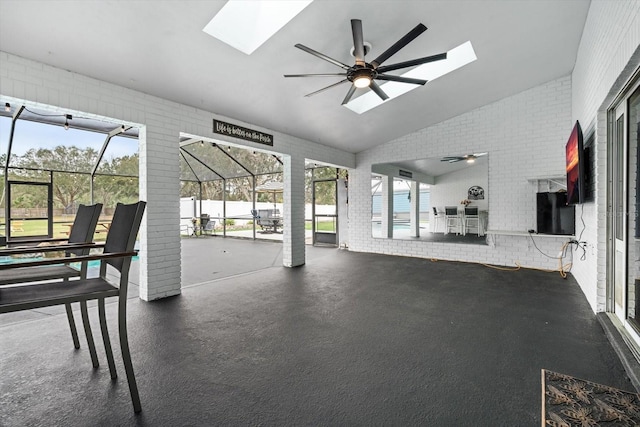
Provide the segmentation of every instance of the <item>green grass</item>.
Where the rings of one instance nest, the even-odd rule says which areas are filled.
[[[334,222],[332,221],[323,221],[325,222],[320,222],[316,223],[316,231],[323,231],[334,232],[336,231]],[[312,223],[307,221],[305,224],[305,229],[308,230],[312,230]]]
[[[46,236],[48,233],[47,224],[47,220],[41,219],[43,220],[14,220],[11,235],[12,238],[35,236]],[[70,226],[73,222],[73,216],[61,217],[54,218],[53,229],[53,238],[66,238],[70,229]],[[94,236],[94,241],[101,241],[105,239],[107,233],[101,232],[104,228],[100,226],[97,228],[98,232]]]

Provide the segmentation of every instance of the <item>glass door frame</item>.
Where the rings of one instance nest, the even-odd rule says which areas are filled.
[[[636,147],[636,152],[630,152],[631,145],[629,128],[630,112],[630,107],[629,103],[634,94],[640,89],[640,70],[611,105],[607,113],[607,233],[606,258],[606,311],[618,321],[636,348],[640,351],[640,330],[636,322],[632,322],[629,310],[629,291],[631,286],[629,273],[631,252],[630,246],[637,237],[629,228],[629,216],[631,203],[638,204],[640,201],[635,199],[637,195],[635,191],[631,192],[631,186],[636,184],[640,180],[640,176],[635,176],[635,182],[629,182],[631,170],[631,156],[636,156],[635,162],[640,162],[640,147]],[[615,179],[618,165],[615,141],[618,131],[618,121],[619,117],[624,117],[623,122],[622,136],[624,140],[624,159],[623,164],[624,184],[622,195],[624,204],[623,215],[622,235],[624,247],[624,270],[622,276],[623,284],[623,305],[619,314],[616,309],[616,239],[616,215],[620,214],[616,208],[616,184]]]
[[[607,209],[609,213],[607,220],[607,278],[607,310],[617,316],[621,323],[626,321],[626,296],[628,240],[626,214],[628,210],[629,186],[628,179],[629,157],[626,133],[626,105],[628,97],[626,95],[622,100],[614,105],[608,112],[608,167],[607,176],[608,192]],[[616,284],[623,287],[618,290]],[[621,258],[617,256],[621,252]]]
[[[312,180],[312,244],[315,245],[317,244],[332,245],[338,246],[339,238],[338,234],[339,226],[339,221],[337,209],[338,209],[338,177],[332,178]],[[325,183],[327,182],[333,182],[335,191],[334,196],[334,205],[336,210],[334,214],[316,214],[316,184],[321,183]],[[335,224],[335,233],[320,233],[323,235],[328,235],[332,234],[336,237],[334,242],[328,241],[318,241],[318,234],[316,230],[316,222],[318,218],[334,218]]]
[[[7,180],[6,183],[7,192],[6,211],[6,236],[7,242],[17,241],[38,238],[53,238],[53,187],[51,182],[18,181]],[[23,221],[38,220],[47,220],[47,235],[28,236],[13,238],[11,235],[11,223],[14,219],[12,213],[12,189],[14,185],[43,186],[47,188],[47,217],[25,218],[18,218]]]

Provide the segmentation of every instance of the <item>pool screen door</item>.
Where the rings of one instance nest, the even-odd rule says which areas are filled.
[[[38,238],[49,238],[53,237],[53,192],[51,183],[14,181],[9,181],[7,196],[8,216],[6,231],[7,241]]]
[[[313,199],[312,210],[313,222],[312,226],[313,238],[313,244],[320,244],[337,245],[338,240],[337,237],[338,221],[337,208],[337,182],[335,178],[328,180],[319,180],[313,181],[312,193]]]

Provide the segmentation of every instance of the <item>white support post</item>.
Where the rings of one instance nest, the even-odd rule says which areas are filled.
[[[393,222],[394,205],[393,201],[394,193],[394,178],[391,176],[383,175],[381,188],[382,192],[381,224],[381,238],[393,238]]]
[[[411,181],[410,192],[411,201],[410,206],[410,237],[420,237],[420,194],[419,190],[420,184],[415,181]]]
[[[284,177],[283,208],[283,218],[284,222],[283,235],[283,265],[287,267],[293,267],[305,264],[305,158],[292,155],[290,156],[283,156],[283,173]]]
[[[140,129],[139,136],[140,169],[139,176],[140,199],[148,202],[140,232],[140,277],[139,286],[140,298],[148,301],[179,294],[181,293],[181,249],[179,228],[180,214],[179,131],[176,127],[168,129],[166,121],[160,123],[148,124]]]

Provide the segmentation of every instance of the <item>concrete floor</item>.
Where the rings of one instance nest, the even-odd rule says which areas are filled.
[[[505,272],[478,265],[359,253],[327,248],[309,248],[307,265],[292,270],[277,265],[278,244],[259,242],[264,259],[241,251],[242,241],[223,239],[232,256],[211,252],[211,271],[201,274],[210,281],[185,287],[181,296],[148,303],[135,298],[129,299],[129,337],[144,411],[134,415],[116,339],[115,303],[107,306],[120,378],[111,382],[103,351],[98,344],[101,368],[92,370],[86,346],[74,351],[63,313],[8,324],[0,317],[0,426],[90,426],[331,425],[540,426],[541,397],[540,372],[543,368],[633,391],[625,371],[574,279],[532,270]],[[270,265],[225,278],[216,278],[214,272],[231,265],[231,259],[244,258],[249,265]],[[97,343],[101,343],[95,310],[91,310]]]

